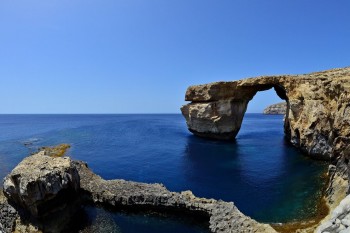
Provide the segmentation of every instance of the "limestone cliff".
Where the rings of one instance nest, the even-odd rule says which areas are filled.
[[[286,102],[281,102],[283,103],[279,103],[271,105],[264,109],[263,113],[269,115],[285,115],[286,113],[286,109],[287,107]]]
[[[350,67],[300,75],[290,75],[264,76],[229,82],[217,82],[203,85],[191,86],[187,89],[185,100],[192,102],[181,107],[181,111],[186,119],[189,130],[196,135],[209,138],[233,140],[239,131],[248,104],[257,92],[274,88],[278,96],[286,101],[287,107],[284,127],[285,133],[290,142],[310,156],[316,159],[331,160],[343,155],[347,158],[350,152],[350,81]]]

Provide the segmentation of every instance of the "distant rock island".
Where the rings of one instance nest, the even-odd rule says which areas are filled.
[[[264,109],[263,114],[272,115],[285,115],[286,113],[286,102],[282,102],[280,103],[279,103],[271,105]]]

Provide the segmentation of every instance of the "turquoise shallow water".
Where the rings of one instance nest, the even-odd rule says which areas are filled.
[[[86,161],[93,170],[106,179],[119,178],[144,182],[162,182],[172,191],[192,190],[195,195],[202,197],[215,198],[234,202],[242,212],[260,221],[267,222],[283,222],[300,219],[312,215],[318,197],[320,197],[323,183],[320,177],[326,168],[326,164],[308,159],[284,140],[283,129],[283,116],[268,116],[260,114],[246,114],[242,127],[235,142],[224,142],[207,140],[195,137],[188,132],[184,119],[180,114],[156,115],[0,115],[0,178],[4,177],[21,159],[41,146],[54,145],[60,143],[68,143],[72,145],[69,155],[73,158]],[[121,225],[128,224],[126,219],[138,219],[137,216],[119,218],[115,216],[129,216],[121,213],[112,213],[112,219]],[[174,220],[172,224],[189,227],[193,224]],[[157,221],[153,216],[148,225],[151,229]],[[149,216],[137,215],[141,218],[150,219]],[[197,232],[194,228],[184,232]],[[30,143],[29,147],[23,144]]]

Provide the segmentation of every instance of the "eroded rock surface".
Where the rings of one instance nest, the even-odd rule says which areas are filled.
[[[316,231],[318,233],[329,233],[336,232],[343,233],[350,232],[350,195],[349,195],[344,198],[336,208],[332,211],[331,218],[318,227]]]
[[[285,115],[286,113],[286,109],[287,107],[286,102],[282,102],[280,103],[279,103],[271,105],[264,109],[263,113],[269,115]]]
[[[91,171],[84,162],[75,162],[74,164],[79,172],[81,188],[82,191],[89,200],[98,204],[104,204],[118,207],[122,206],[140,209],[152,209],[158,211],[172,211],[192,213],[192,214],[206,216],[209,218],[210,228],[212,232],[276,232],[270,225],[259,223],[241,213],[232,202],[227,202],[210,199],[196,197],[189,191],[185,191],[180,193],[176,192],[171,192],[165,188],[163,184],[150,184],[120,180],[105,180]]]
[[[219,82],[202,85],[191,86],[187,89],[185,101],[192,101],[181,108],[190,131],[199,136],[218,139],[234,139],[240,128],[247,105],[257,92],[274,88],[278,96],[287,102],[285,122],[285,132],[291,143],[313,158],[318,159],[330,160],[342,155],[349,156],[350,148],[348,144],[350,140],[350,67],[337,69],[302,75],[265,76],[229,82]]]
[[[9,204],[4,196],[2,191],[0,191],[0,232],[11,232],[14,230],[15,226],[16,219],[18,218],[18,213],[14,207]]]
[[[10,174],[5,177],[3,187],[4,193],[8,200],[18,205],[24,209],[29,211],[32,216],[41,217],[51,212],[64,207],[64,204],[68,204],[67,199],[74,197],[74,193],[77,193],[80,186],[80,179],[77,170],[71,165],[72,161],[67,157],[53,157],[45,156],[45,151],[42,151],[26,158],[15,167]]]

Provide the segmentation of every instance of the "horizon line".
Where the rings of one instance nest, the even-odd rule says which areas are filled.
[[[0,113],[0,115],[132,115],[130,114],[139,115],[153,115],[157,114],[161,115],[172,114],[183,114],[181,113]],[[263,114],[262,112],[245,112],[247,113],[260,114],[260,113]]]

